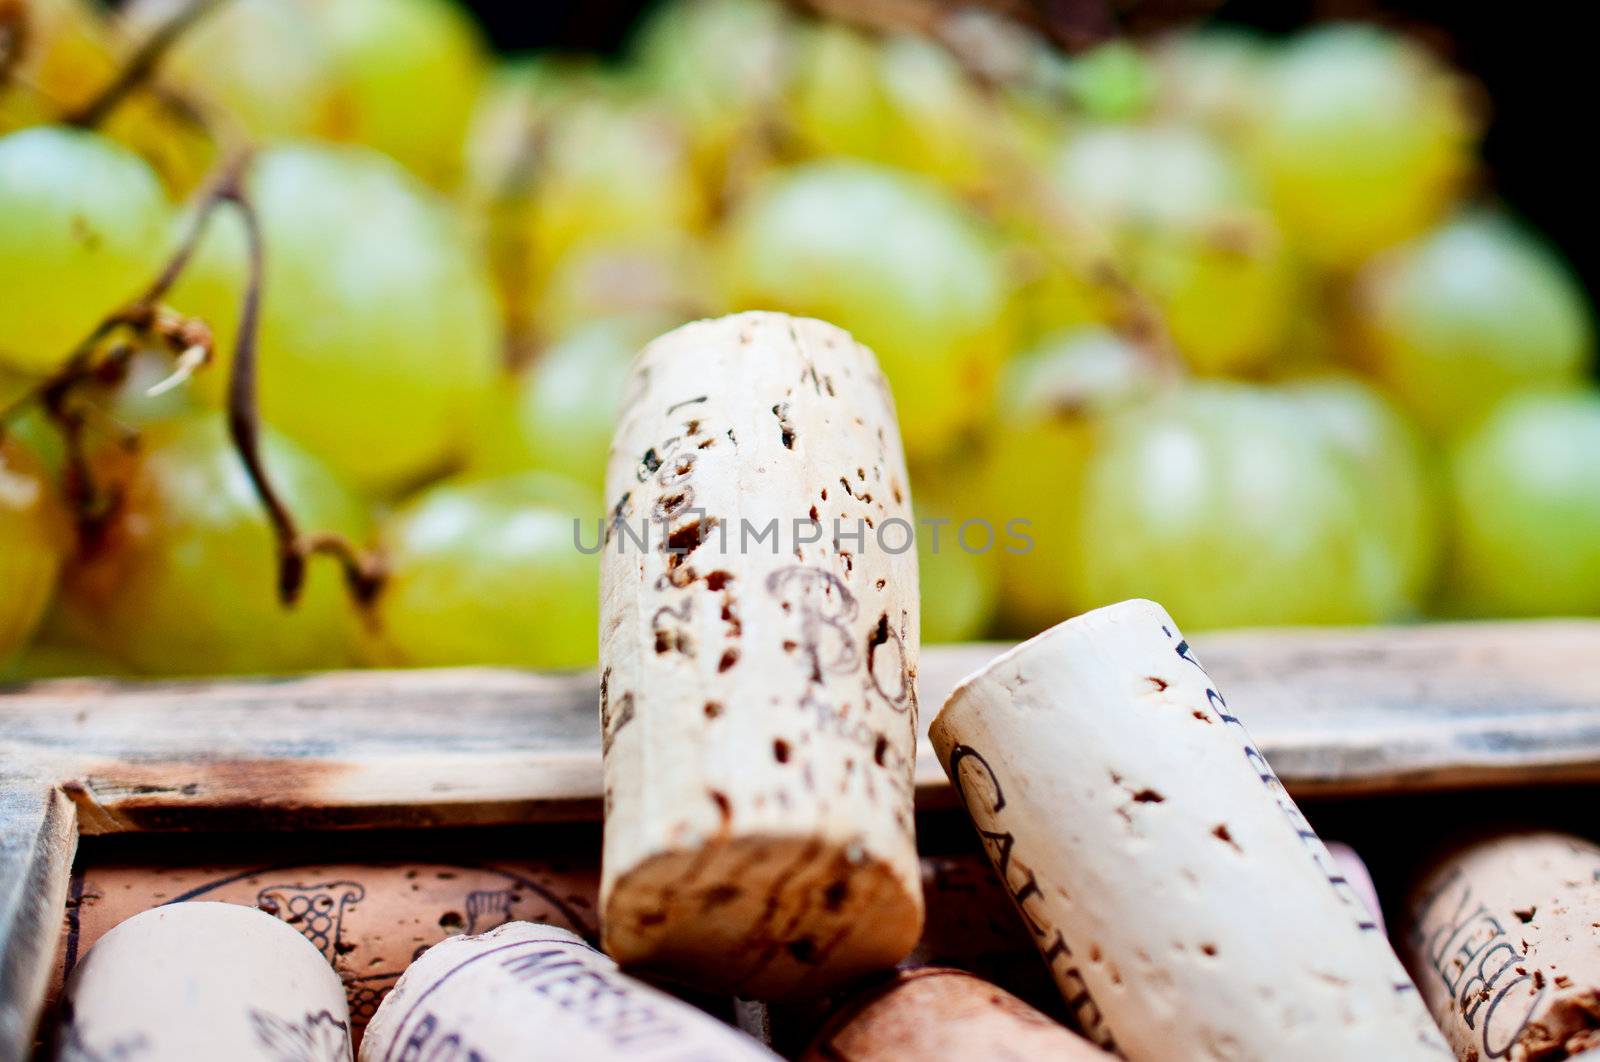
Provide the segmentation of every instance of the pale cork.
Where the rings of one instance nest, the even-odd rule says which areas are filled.
[[[803,1062],[942,1062],[949,1059],[986,1059],[995,1062],[1019,1062],[1049,1059],[1064,1062],[1111,1062],[1114,1057],[998,987],[970,973],[950,968],[926,967],[896,972],[886,983],[864,992],[832,1019],[802,1057]]]
[[[55,998],[65,977],[98,940],[126,918],[164,904],[192,900],[243,904],[279,918],[310,941],[338,973],[346,989],[353,1038],[358,1047],[366,1022],[410,962],[429,947],[453,935],[481,933],[509,921],[534,921],[559,925],[592,937],[597,930],[594,907],[598,878],[596,865],[572,865],[562,858],[467,864],[431,861],[310,862],[269,865],[87,865],[75,871],[49,998]]]
[[[1129,601],[1077,617],[1008,652],[959,685],[932,726],[932,742],[1085,1034],[1137,1062],[1204,1060],[1403,1060],[1448,1058],[1447,1048],[1389,944],[1163,609],[1148,601]]]
[[[1327,841],[1326,845],[1339,874],[1360,899],[1381,931],[1385,929],[1385,922],[1377,890],[1366,863],[1353,847],[1341,841]]]
[[[269,1062],[339,1062],[352,1057],[344,986],[329,963],[303,936],[281,920],[251,908],[227,903],[189,902],[155,908],[128,919],[99,939],[74,971],[65,988],[57,1055],[67,1062],[114,1058],[160,1059],[164,1062],[215,1062],[220,1059]]]
[[[612,1058],[645,1062],[773,1062],[776,1057],[764,1045],[690,1005],[620,972],[615,963],[569,931],[536,923],[514,922],[474,937],[454,937],[432,947],[409,967],[369,1023],[360,1053],[361,1062],[397,1062],[430,1058],[509,1062],[535,1058],[549,1062],[603,1062]]]
[[[602,945],[619,961],[704,988],[764,999],[817,995],[864,973],[894,966],[916,943],[923,914],[912,811],[919,597],[907,477],[891,399],[872,353],[830,324],[769,313],[749,313],[686,325],[652,342],[636,360],[610,457],[606,494],[611,516],[602,563],[601,711],[606,813],[601,887]]]
[[[1421,877],[1408,903],[1409,922],[1403,941],[1405,955],[1425,999],[1461,1060],[1506,1059],[1510,1062],[1538,1062],[1569,1058],[1600,1048],[1600,845],[1556,832],[1510,832],[1481,839],[1450,852]]]

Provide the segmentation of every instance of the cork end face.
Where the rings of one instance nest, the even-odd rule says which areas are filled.
[[[863,854],[856,847],[812,838],[748,836],[721,841],[700,849],[668,852],[644,862],[615,881],[602,900],[602,948],[625,967],[706,990],[755,999],[802,998],[826,993],[869,973],[891,968],[912,951],[922,933],[923,905],[919,882],[903,880],[888,863]]]

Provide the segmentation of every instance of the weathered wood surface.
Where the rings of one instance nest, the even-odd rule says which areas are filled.
[[[348,672],[284,679],[132,683],[104,680],[56,680],[0,692],[0,761],[8,774],[63,788],[75,804],[83,833],[219,828],[248,829],[458,825],[598,817],[601,780],[596,681],[590,674],[558,676],[487,670]],[[1198,653],[1290,789],[1299,794],[1342,794],[1522,783],[1600,781],[1600,621],[1539,621],[1378,629],[1235,632],[1195,638]],[[932,647],[923,654],[920,682],[924,729],[957,681],[993,657],[999,645]],[[949,802],[948,786],[924,740],[916,766],[922,806]]]
[[[13,775],[14,762],[0,757],[0,1060],[22,1059],[30,1054],[38,1013],[52,965],[77,838],[73,810],[59,790]]]

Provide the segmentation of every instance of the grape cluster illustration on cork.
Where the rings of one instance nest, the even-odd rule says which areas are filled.
[[[0,0],[0,1062],[937,1062],[968,1059],[1159,1062],[1600,1062],[1600,390],[1595,373],[1593,197],[1550,106],[1581,107],[1584,33],[1561,12],[1484,12],[1389,0],[1282,6],[1219,0],[638,0],[555,6],[483,0]]]

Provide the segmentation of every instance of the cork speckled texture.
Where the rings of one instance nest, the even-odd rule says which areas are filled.
[[[1379,926],[1300,813],[1226,701],[1164,610],[1149,601],[1133,601],[1086,613],[1008,652],[959,686],[932,725],[932,742],[1081,1027],[1092,1038],[1137,1062],[1448,1059],[1449,1051]]]
[[[511,920],[553,923],[593,937],[597,870],[558,859],[470,865],[446,862],[296,863],[262,866],[89,865],[73,873],[50,995],[54,999],[63,980],[101,937],[130,916],[171,903],[197,901],[240,904],[276,916],[304,936],[336,971],[346,987],[353,1037],[358,1047],[366,1022],[410,962],[430,946],[454,934],[479,934]]]
[[[66,984],[57,1053],[63,1060],[159,1059],[163,1062],[213,1062],[224,1059],[246,1062],[342,1062],[351,1058],[349,1018],[341,979],[312,944],[285,922],[255,909],[227,903],[189,902],[159,907],[127,919],[95,943]]]
[[[815,995],[864,973],[893,966],[918,940],[922,908],[912,812],[919,598],[907,478],[891,398],[871,352],[825,322],[750,312],[685,326],[652,342],[636,360],[611,454],[606,487],[610,518],[602,561],[601,710],[606,812],[601,898],[603,944],[618,961],[703,987],[762,999]]]
[[[1113,1057],[1003,990],[965,971],[934,966],[900,971],[847,1005],[824,1029],[803,1057],[803,1062],[940,1062],[947,1059],[985,1059],[1001,1062],[1048,1059],[1063,1062],[1112,1062]]]
[[[1504,1058],[1512,1062],[1553,1062],[1600,1049],[1600,846],[1562,833],[1531,831],[1493,835],[1455,849],[1437,862],[1419,881],[1409,903],[1410,924],[1404,940],[1407,959],[1428,1004],[1463,1062]]]
[[[759,1042],[691,1006],[620,972],[615,963],[567,930],[535,923],[512,922],[480,935],[454,937],[432,947],[408,969],[372,1019],[361,1047],[361,1062],[406,1062],[417,1059],[469,1059],[481,1062],[517,1062],[534,1058],[556,1062],[602,1062],[609,1059],[631,1059],[640,1062],[776,1062],[776,1057]]]

